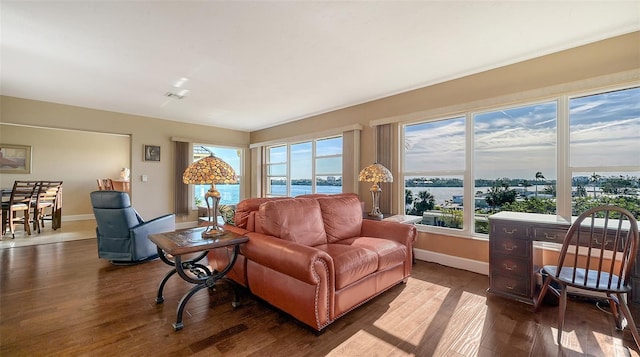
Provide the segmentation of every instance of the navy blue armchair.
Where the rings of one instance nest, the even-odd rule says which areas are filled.
[[[99,258],[110,260],[112,264],[133,264],[158,258],[156,245],[147,238],[151,234],[175,231],[175,214],[168,214],[145,222],[131,205],[129,196],[126,192],[114,191],[93,191],[90,195],[97,226],[96,231]]]

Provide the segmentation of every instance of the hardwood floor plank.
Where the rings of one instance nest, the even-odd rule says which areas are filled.
[[[191,285],[174,276],[164,288],[164,304],[155,304],[158,284],[170,268],[159,260],[133,266],[115,266],[97,258],[95,240],[77,240],[68,242],[0,249],[0,355],[5,356],[249,356],[432,356],[639,356],[630,333],[616,331],[611,316],[591,303],[569,301],[562,347],[556,345],[557,307],[544,305],[539,313],[532,313],[531,306],[494,296],[487,296],[488,277],[435,264],[418,261],[408,282],[397,286],[341,318],[319,335],[289,316],[243,290],[241,296],[242,306],[232,308],[233,290],[225,284],[219,284],[211,294],[205,289],[196,293],[186,306],[183,317],[184,330],[173,332],[178,302]]]

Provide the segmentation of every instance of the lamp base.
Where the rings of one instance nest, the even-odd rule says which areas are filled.
[[[371,212],[366,215],[371,219],[380,220],[382,220],[384,218],[382,213],[375,213]]]
[[[209,226],[208,225],[207,229],[202,232],[202,238],[214,238],[224,234],[224,230],[220,227],[216,226],[217,227]]]

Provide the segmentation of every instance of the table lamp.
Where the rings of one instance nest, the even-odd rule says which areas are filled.
[[[389,170],[381,164],[375,163],[364,168],[360,173],[358,179],[361,182],[374,182],[370,190],[372,194],[373,206],[372,211],[368,215],[377,219],[382,219],[383,215],[379,208],[379,203],[380,195],[382,191],[379,185],[382,182],[393,182],[393,176]]]
[[[211,184],[211,188],[205,193],[204,198],[207,205],[207,209],[209,218],[209,223],[206,230],[202,234],[202,238],[211,238],[222,234],[223,230],[217,223],[218,205],[221,197],[220,192],[216,189],[215,184],[224,184],[237,183],[237,176],[233,168],[227,163],[210,152],[210,156],[201,159],[191,164],[185,171],[183,175],[183,182],[186,184]]]

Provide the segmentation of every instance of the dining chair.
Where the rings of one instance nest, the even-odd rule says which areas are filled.
[[[112,179],[108,178],[104,178],[106,179],[97,179],[98,187],[99,190],[114,190],[114,188]]]
[[[41,181],[40,180],[35,198],[32,202],[31,206],[33,209],[33,229],[40,233],[43,226],[43,229],[45,220],[52,220],[52,229],[55,230],[60,227],[60,222],[57,221],[58,214],[62,207],[62,187],[63,181]]]
[[[620,315],[621,310],[636,344],[640,349],[640,337],[626,301],[626,294],[632,290],[630,277],[636,256],[638,240],[638,224],[634,216],[626,209],[614,206],[599,206],[590,209],[578,216],[565,235],[557,264],[543,266],[541,272],[545,279],[533,310],[538,311],[547,290],[559,297],[559,309],[557,342],[560,346],[564,323],[568,288],[573,288],[571,294],[607,298],[618,330],[624,330],[624,321]],[[558,288],[551,285],[553,281]]]
[[[2,202],[2,235],[4,235],[8,226],[13,238],[15,238],[15,223],[22,223],[27,234],[31,236],[29,212],[32,199],[33,199],[38,185],[38,181],[15,181],[12,190],[9,201]],[[23,214],[21,218],[16,215],[22,210]]]

